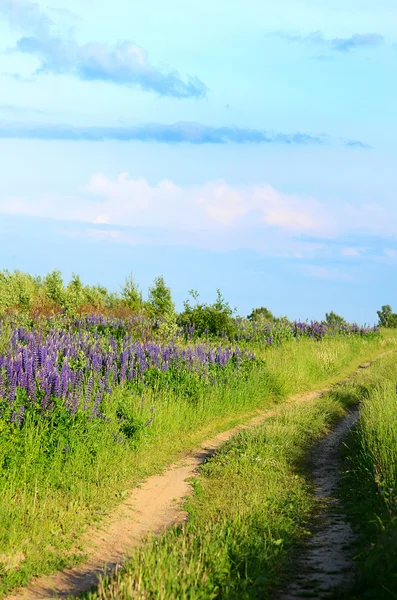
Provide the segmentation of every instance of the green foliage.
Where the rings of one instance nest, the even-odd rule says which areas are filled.
[[[332,326],[336,327],[340,327],[347,324],[346,320],[344,318],[337,314],[333,311],[329,312],[331,313],[326,313],[326,318],[325,316],[326,323],[332,327]]]
[[[132,309],[137,312],[141,310],[143,306],[143,299],[139,287],[136,283],[132,274],[130,274],[126,279],[125,283],[122,289],[121,295],[124,302],[127,307]]]
[[[4,593],[13,587],[25,584],[35,575],[70,566],[84,558],[83,551],[71,552],[82,532],[119,501],[128,489],[175,460],[187,450],[197,447],[203,440],[244,420],[258,410],[273,406],[276,397],[280,402],[289,394],[315,388],[329,381],[329,355],[334,356],[332,375],[343,373],[378,351],[380,344],[378,339],[349,338],[324,340],[320,343],[309,340],[287,343],[282,346],[262,349],[266,362],[260,361],[249,369],[229,370],[215,387],[211,382],[180,372],[166,374],[154,370],[147,373],[145,386],[135,392],[128,385],[117,388],[112,395],[106,396],[100,408],[103,418],[91,419],[79,411],[73,418],[56,403],[52,419],[39,419],[40,408],[29,410],[22,428],[0,419],[0,545],[2,558],[23,554],[25,558],[19,567],[5,567],[0,578],[0,593]],[[79,355],[73,368],[84,366]],[[283,537],[277,534],[275,542]]]
[[[176,335],[177,329],[177,315],[174,303],[172,299],[171,289],[167,286],[162,276],[155,278],[152,286],[149,289],[148,299],[147,303],[151,315],[155,318],[159,320],[159,335],[164,339],[169,339]]]
[[[9,345],[9,343],[11,336],[12,330],[11,323],[7,320],[3,319],[3,320],[0,326],[0,354],[5,353]]]
[[[201,467],[193,498],[188,503],[189,519],[186,525],[169,531],[158,539],[151,540],[143,547],[135,551],[125,568],[113,578],[104,578],[97,591],[86,595],[89,600],[126,600],[130,598],[188,598],[192,600],[203,600],[209,598],[267,599],[276,597],[276,587],[282,579],[295,545],[306,533],[305,522],[315,503],[308,483],[300,472],[300,463],[310,445],[325,432],[327,426],[343,413],[343,405],[326,396],[307,405],[281,409],[277,415],[262,425],[237,435]]]
[[[177,320],[177,316],[175,310],[166,310],[162,315],[160,321],[158,330],[160,337],[164,340],[169,340],[173,338],[176,334],[178,329]]]
[[[261,308],[254,308],[250,314],[247,318],[251,321],[258,321],[262,320],[270,322],[274,322],[275,318],[271,311],[268,309],[264,307],[259,307]]]
[[[167,313],[175,313],[175,306],[172,298],[171,289],[166,284],[163,277],[162,276],[155,278],[155,279],[152,285],[149,289],[148,300],[148,304],[153,315],[158,318]]]
[[[66,288],[66,292],[64,301],[63,306],[66,314],[71,315],[76,314],[77,310],[84,302],[85,298],[83,285],[81,280],[79,276],[73,273],[71,280]]]
[[[111,310],[116,305],[117,301],[117,295],[109,292],[106,287],[99,285],[95,285],[91,286],[84,286],[84,291],[85,301],[92,310]]]
[[[82,312],[88,313],[95,311],[110,311],[117,303],[118,298],[115,294],[111,294],[105,287],[99,285],[89,286],[84,285],[78,275],[73,274],[71,281],[65,287],[60,271],[54,270],[43,278],[31,276],[16,270],[12,273],[5,271],[0,272],[0,316],[7,313],[17,317],[20,323],[26,323],[30,317],[40,314],[51,316],[58,313],[76,316]]]
[[[379,326],[387,328],[397,328],[397,314],[392,312],[392,309],[390,305],[383,305],[381,310],[377,312],[379,319]]]
[[[396,394],[397,366],[395,355],[376,364],[353,385],[349,394],[361,403],[359,423],[350,438],[345,452],[347,467],[341,492],[346,511],[355,527],[358,537],[353,551],[356,557],[358,577],[354,589],[349,592],[349,600],[365,598],[369,600],[386,600],[394,598],[397,587],[397,427]]]
[[[63,306],[65,299],[65,291],[62,276],[60,271],[55,270],[45,276],[43,280],[44,290],[46,298],[55,304]]]
[[[134,448],[142,437],[145,427],[145,421],[140,415],[134,414],[133,409],[134,408],[128,400],[125,396],[119,403],[116,409],[116,415],[118,423],[119,431]]]
[[[6,270],[0,272],[0,314],[7,312],[11,312],[15,313],[27,311],[31,308],[34,298],[40,287],[40,280],[20,271],[15,271],[12,273]]]
[[[233,339],[237,333],[236,324],[232,318],[234,311],[226,301],[222,295],[219,289],[217,289],[217,296],[214,304],[199,303],[199,293],[191,289],[189,293],[195,304],[191,304],[189,299],[184,302],[184,311],[180,314],[179,319],[180,324],[184,326],[194,326],[195,335],[201,336],[203,334],[215,336],[224,336]]]

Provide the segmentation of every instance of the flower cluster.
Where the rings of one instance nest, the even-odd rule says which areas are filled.
[[[320,340],[325,337],[342,336],[372,336],[380,333],[379,327],[361,326],[354,324],[329,325],[325,322],[313,321],[291,321],[287,319],[278,319],[272,322],[265,320],[250,321],[248,319],[236,318],[233,321],[232,334],[227,336],[224,331],[219,337],[224,339],[228,338],[230,341],[243,342],[252,342],[270,346],[284,342],[290,339],[299,339],[304,338]],[[188,340],[192,340],[197,339],[198,335],[194,326],[187,324],[180,330],[180,336]],[[204,338],[209,334],[204,331]]]
[[[220,346],[216,347],[203,343],[182,346],[172,342],[165,344],[138,341],[130,334],[119,337],[109,334],[109,330],[120,330],[125,324],[91,317],[70,323],[68,328],[53,327],[47,330],[39,329],[13,328],[6,352],[0,355],[0,405],[12,407],[11,421],[21,423],[24,417],[25,407],[34,404],[44,414],[53,410],[56,399],[61,399],[65,408],[74,415],[79,407],[100,416],[100,407],[105,394],[111,393],[116,386],[128,383],[145,382],[145,375],[150,369],[160,373],[172,370],[194,372],[204,379],[212,373],[230,367],[237,370],[243,360],[255,360],[254,355],[247,352],[241,352],[238,347],[233,348]]]

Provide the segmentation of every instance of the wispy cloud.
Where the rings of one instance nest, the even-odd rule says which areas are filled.
[[[361,205],[354,208],[348,205],[329,205],[312,197],[282,193],[268,184],[244,185],[233,185],[223,180],[213,181],[197,185],[181,186],[167,180],[162,180],[156,185],[151,185],[144,179],[132,179],[124,172],[114,179],[102,173],[94,174],[77,195],[64,196],[58,195],[23,197],[0,197],[0,212],[83,221],[101,225],[137,225],[141,226],[178,227],[192,231],[201,228],[225,229],[239,227],[256,235],[264,224],[269,228],[288,231],[296,235],[337,237],[344,234],[377,234],[383,231],[386,236],[397,224],[397,210],[391,214],[381,210],[376,211],[374,206]],[[344,244],[345,254],[361,248],[358,244]],[[313,242],[313,238],[301,240]],[[319,241],[324,245],[324,237]]]
[[[152,64],[146,51],[131,41],[122,41],[111,47],[98,41],[80,44],[75,40],[72,28],[61,36],[52,20],[40,10],[38,4],[25,0],[0,0],[0,15],[8,21],[10,26],[25,33],[17,42],[13,50],[35,56],[40,60],[40,66],[35,73],[71,74],[83,80],[109,82],[114,84],[138,87],[146,91],[155,92],[162,96],[169,96],[179,98],[203,98],[208,92],[206,85],[196,77],[183,78],[178,72],[172,70],[167,72],[156,67]]]
[[[333,38],[328,38],[320,31],[316,31],[305,35],[301,34],[293,34],[283,31],[269,32],[265,37],[276,37],[291,42],[303,43],[309,45],[316,45],[324,47],[334,51],[345,53],[362,48],[376,48],[385,43],[385,37],[377,33],[354,34],[349,37]]]
[[[0,138],[84,141],[98,142],[108,140],[154,142],[173,144],[180,143],[203,144],[246,143],[269,144],[304,145],[320,145],[332,143],[331,137],[323,134],[315,135],[298,132],[294,133],[286,133],[232,126],[215,127],[193,122],[182,122],[171,124],[150,123],[136,126],[123,125],[119,126],[79,126],[60,124],[17,122],[0,122]],[[350,143],[341,142],[346,146],[358,148],[368,147],[361,142]]]
[[[313,234],[326,231],[329,226],[329,218],[323,205],[314,199],[281,193],[268,184],[256,185],[234,186],[222,180],[189,186],[180,186],[168,180],[161,181],[156,185],[150,185],[145,179],[131,179],[127,173],[121,173],[115,180],[102,173],[96,173],[76,196],[42,195],[28,198],[15,196],[0,199],[0,213],[16,214],[83,221],[99,225],[157,227],[194,231],[201,229],[218,231],[238,227],[251,231],[264,227],[296,233]]]
[[[383,36],[379,34],[375,33],[369,33],[367,34],[354,34],[347,38],[333,38],[331,41],[332,48],[337,51],[342,52],[348,52],[352,50],[364,47],[365,48],[374,48],[378,47],[383,44],[385,40]]]
[[[354,140],[348,140],[344,143],[346,147],[364,149],[369,149],[370,147],[369,145],[364,143],[360,141]]]
[[[296,252],[301,256],[309,257],[312,253],[312,247],[307,250],[293,240],[295,235],[324,233],[329,226],[330,220],[322,204],[314,199],[280,192],[269,185],[234,185],[222,180],[187,186],[178,185],[168,180],[161,181],[156,185],[151,185],[144,179],[133,179],[123,172],[116,178],[111,178],[102,173],[97,173],[91,177],[87,184],[73,195],[65,196],[58,194],[0,197],[0,214],[7,214],[86,224],[90,228],[104,233],[97,234],[104,240],[130,244],[169,244],[177,245],[182,244],[205,248],[249,248],[274,256],[295,256]]]
[[[34,194],[23,196],[0,195],[0,214],[50,219],[85,227],[100,232],[101,239],[129,244],[181,244],[212,249],[243,248],[259,251],[263,254],[301,261],[304,274],[318,278],[344,279],[343,266],[351,266],[374,260],[395,261],[397,252],[389,238],[397,227],[397,210],[385,211],[363,204],[354,208],[345,204],[328,204],[310,196],[282,192],[268,184],[236,185],[223,180],[211,181],[195,185],[179,185],[166,179],[153,185],[144,179],[132,179],[125,172],[114,178],[102,173],[92,175],[85,186],[69,195],[55,194]],[[324,272],[322,267],[330,261],[341,271]]]

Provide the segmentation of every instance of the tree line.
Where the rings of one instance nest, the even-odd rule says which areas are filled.
[[[85,285],[77,274],[73,274],[69,282],[64,283],[61,271],[55,270],[44,276],[34,276],[18,270],[11,272],[4,270],[0,272],[0,316],[4,315],[37,317],[61,314],[72,316],[91,314],[106,314],[121,317],[132,315],[139,315],[161,320],[163,327],[172,329],[176,324],[184,326],[193,326],[198,333],[218,334],[223,331],[227,334],[233,323],[236,313],[218,289],[214,303],[202,302],[197,291],[191,290],[181,312],[177,313],[171,290],[162,276],[156,277],[150,287],[146,299],[131,273],[118,291],[114,293],[101,285]],[[277,317],[266,307],[254,308],[246,318],[251,322],[265,321],[272,324],[287,317]],[[377,312],[380,326],[390,328],[397,327],[397,314],[393,313],[390,305],[385,305]],[[347,324],[343,317],[332,311],[325,315],[324,322],[331,326],[340,327]]]

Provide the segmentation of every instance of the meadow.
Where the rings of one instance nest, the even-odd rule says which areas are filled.
[[[294,561],[305,539],[310,536],[310,522],[318,510],[307,468],[307,453],[353,405],[362,404],[362,412],[359,424],[352,434],[345,452],[347,460],[340,495],[344,501],[349,519],[362,531],[353,548],[358,572],[354,589],[338,589],[332,594],[323,597],[386,599],[394,598],[397,587],[396,550],[396,499],[397,439],[396,396],[397,364],[394,356],[389,356],[374,363],[372,367],[352,380],[309,402],[299,405],[282,405],[275,415],[262,424],[239,434],[224,445],[219,452],[201,467],[192,498],[187,501],[189,519],[187,523],[155,538],[148,538],[145,545],[134,552],[123,569],[114,576],[102,578],[98,589],[83,596],[87,600],[126,600],[130,598],[234,599],[277,598],[290,577],[294,576]],[[308,588],[302,597],[319,597]]]
[[[88,550],[81,543],[82,533],[102,520],[144,478],[159,471],[201,441],[251,417],[258,409],[285,404],[289,396],[330,385],[355,370],[359,364],[395,347],[395,337],[382,334],[378,328],[348,324],[336,315],[322,321],[293,322],[258,308],[247,318],[237,318],[219,291],[213,304],[201,303],[195,291],[178,314],[163,278],[156,279],[145,301],[131,277],[119,293],[111,295],[105,288],[84,286],[76,276],[66,287],[57,271],[41,279],[24,274],[2,272],[0,280],[0,594],[30,582],[31,577],[80,563]],[[311,493],[303,477],[290,477],[291,466],[343,411],[344,403],[328,397],[306,408],[285,409],[274,423],[267,423],[265,433],[257,432],[233,440],[202,473],[208,479],[224,478],[217,486],[225,490],[224,495],[211,494],[200,508],[204,485],[200,483],[188,509],[192,517],[187,530],[178,530],[153,543],[153,554],[138,555],[136,565],[128,573],[124,596],[102,590],[100,597],[131,597],[132,591],[146,597],[219,597],[220,590],[229,597],[247,597],[259,571],[279,574],[285,547],[299,536],[312,505]],[[236,471],[242,473],[241,485],[233,485],[237,507],[245,506],[251,519],[247,525],[239,512],[227,513],[229,483],[236,481]],[[264,576],[261,590],[270,590],[279,576]],[[170,545],[183,548],[184,555],[174,552],[175,570],[169,561]],[[244,458],[242,464],[222,460],[225,454]],[[260,530],[270,532],[263,549],[261,539]],[[151,572],[151,586],[158,580],[159,589],[150,587],[145,578]],[[276,465],[271,477],[264,465]],[[257,539],[259,546],[247,544],[247,538]],[[185,580],[176,566],[184,563]],[[164,586],[164,568],[171,575]],[[206,595],[198,593],[198,579]],[[396,476],[392,470],[385,486]],[[215,537],[222,541],[222,546],[214,544]],[[246,487],[249,472],[252,487]],[[386,462],[389,468],[396,456]]]

